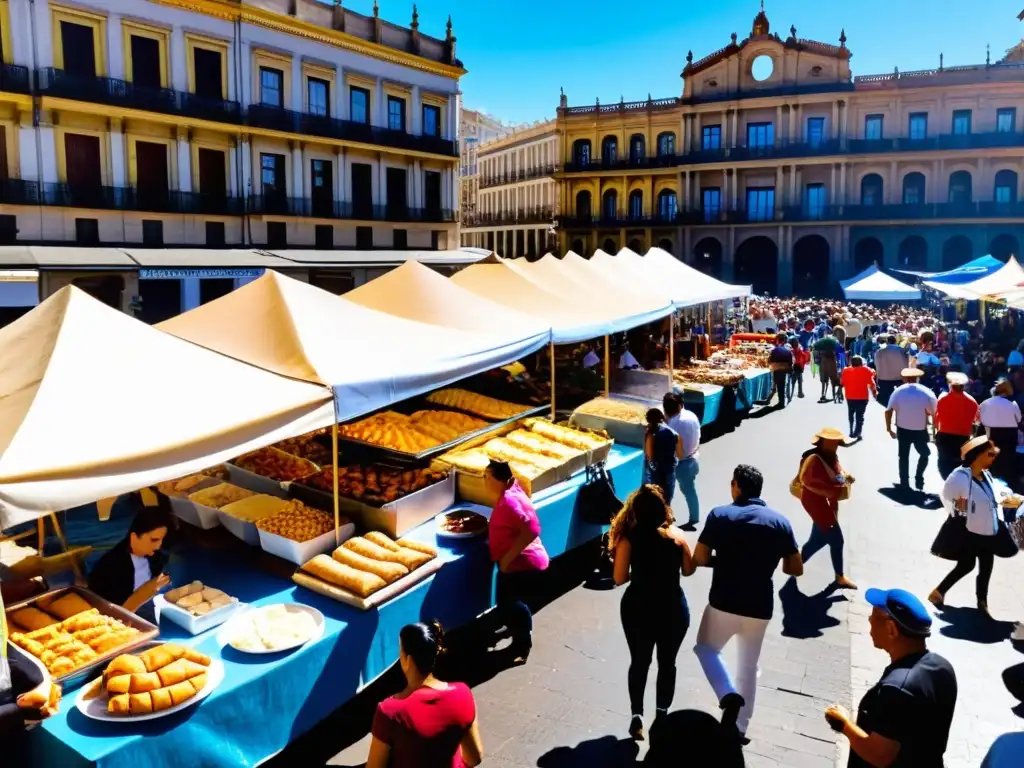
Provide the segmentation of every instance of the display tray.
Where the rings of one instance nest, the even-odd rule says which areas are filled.
[[[297,584],[317,593],[361,610],[370,610],[403,593],[441,568],[444,563],[439,557],[435,558],[408,574],[365,598],[359,596],[333,584],[331,584],[300,569],[293,574],[293,581]]]
[[[508,425],[525,418],[550,413],[550,404],[532,407],[524,406],[527,410],[507,419],[489,424],[477,430],[463,434],[452,440],[415,454],[400,451],[373,443],[353,439],[339,434],[339,446],[343,443],[353,446],[357,446],[365,450],[372,450],[381,454],[392,457],[400,461],[417,461],[434,457],[449,451],[467,441],[487,435]],[[467,413],[460,410],[430,403],[422,403],[422,409],[454,411],[460,413]]]
[[[288,498],[287,493],[282,486],[282,482],[266,476],[245,469],[228,461],[229,482],[255,492],[276,496],[280,498]],[[319,471],[319,467],[310,461],[270,446],[267,450],[284,454],[309,466],[310,470],[307,476],[314,474]]]
[[[339,496],[339,511],[352,519],[366,529],[380,531],[393,538],[398,538],[451,506],[455,499],[456,485],[452,472],[446,479],[391,502],[378,506]],[[333,513],[333,494],[299,483],[290,483],[288,489],[292,497],[312,507]],[[312,556],[301,561],[307,562]]]
[[[298,565],[307,562],[317,555],[329,552],[354,535],[356,526],[351,521],[337,528],[337,536],[335,530],[331,530],[326,533],[305,542],[298,542],[270,532],[258,529],[259,543],[264,551]]]
[[[216,627],[227,621],[244,604],[235,599],[229,604],[216,609],[204,615],[195,615],[189,611],[169,602],[163,594],[157,594],[153,601],[155,612],[158,618],[166,617],[171,622],[186,630],[190,634],[194,636]]]
[[[574,412],[570,420],[571,424],[590,430],[598,430],[606,432],[618,443],[635,447],[643,447],[646,433],[646,428],[644,424],[638,424],[608,417],[585,413]],[[656,403],[652,400],[626,397],[612,398],[642,404],[648,407],[660,407],[660,403]]]
[[[27,606],[34,605],[41,600],[51,602],[73,591],[102,614],[115,618],[128,626],[139,630],[139,634],[129,642],[100,656],[95,660],[65,675],[54,677],[52,681],[69,689],[89,678],[93,670],[104,665],[117,655],[130,652],[149,642],[159,635],[158,627],[121,607],[108,601],[88,590],[77,586],[59,588],[7,606],[5,611],[8,613]]]

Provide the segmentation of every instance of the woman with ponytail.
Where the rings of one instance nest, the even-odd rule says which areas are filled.
[[[443,682],[434,676],[435,666],[444,652],[444,631],[438,621],[406,625],[400,632],[400,665],[407,682],[404,690],[379,704],[372,724],[372,739],[366,768],[459,768],[478,766],[483,758],[482,744],[479,733],[473,696],[466,684]]]

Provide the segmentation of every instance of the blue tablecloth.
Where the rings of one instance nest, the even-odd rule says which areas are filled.
[[[686,409],[691,410],[699,416],[702,427],[714,422],[719,418],[724,388],[716,385],[702,385],[700,389],[693,389],[688,387],[681,389]]]
[[[201,705],[158,720],[133,725],[92,721],[79,713],[74,703],[79,691],[68,691],[60,712],[32,733],[33,764],[64,767],[99,766],[106,768],[182,768],[254,765],[279,751],[356,694],[397,660],[399,630],[406,624],[428,618],[439,618],[449,628],[466,623],[493,605],[493,571],[484,539],[475,539],[452,545],[448,539],[437,539],[434,520],[412,531],[410,537],[437,545],[444,564],[438,572],[376,610],[362,612],[255,569],[246,560],[228,561],[180,554],[170,566],[176,584],[198,578],[255,605],[301,602],[319,609],[327,619],[324,637],[293,652],[266,656],[247,655],[217,645],[216,629],[191,639],[173,624],[161,623],[161,639],[187,642],[225,663],[224,682]],[[542,539],[551,556],[560,555],[600,535],[602,527],[583,522],[574,505],[585,475],[581,473],[566,482],[537,494],[534,500],[542,526]],[[636,488],[640,483],[641,451],[616,445],[607,462],[621,497]]]
[[[738,386],[736,405],[736,410],[750,410],[757,401],[765,401],[770,397],[772,389],[772,379],[770,370],[757,369],[744,372],[744,377]]]

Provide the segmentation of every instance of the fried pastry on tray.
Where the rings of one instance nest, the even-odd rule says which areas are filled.
[[[116,715],[144,715],[163,711],[189,700],[206,686],[208,669],[211,662],[208,657],[189,648],[174,644],[166,644],[149,649],[138,656],[122,655],[112,660],[103,672],[102,690],[107,696],[107,711]]]
[[[448,388],[429,394],[426,400],[431,403],[457,409],[483,417],[497,421],[508,419],[530,410],[530,406],[526,406],[508,402],[485,396],[458,388]]]

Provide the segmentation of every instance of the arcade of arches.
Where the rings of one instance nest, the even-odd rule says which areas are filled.
[[[1024,236],[1024,229],[1013,226],[956,230],[952,228],[944,228],[912,234],[900,232],[882,231],[852,237],[853,269],[856,274],[875,263],[885,267],[908,271],[929,272],[951,270],[981,256],[991,255],[1005,262],[1012,256],[1020,259],[1020,246]]]

